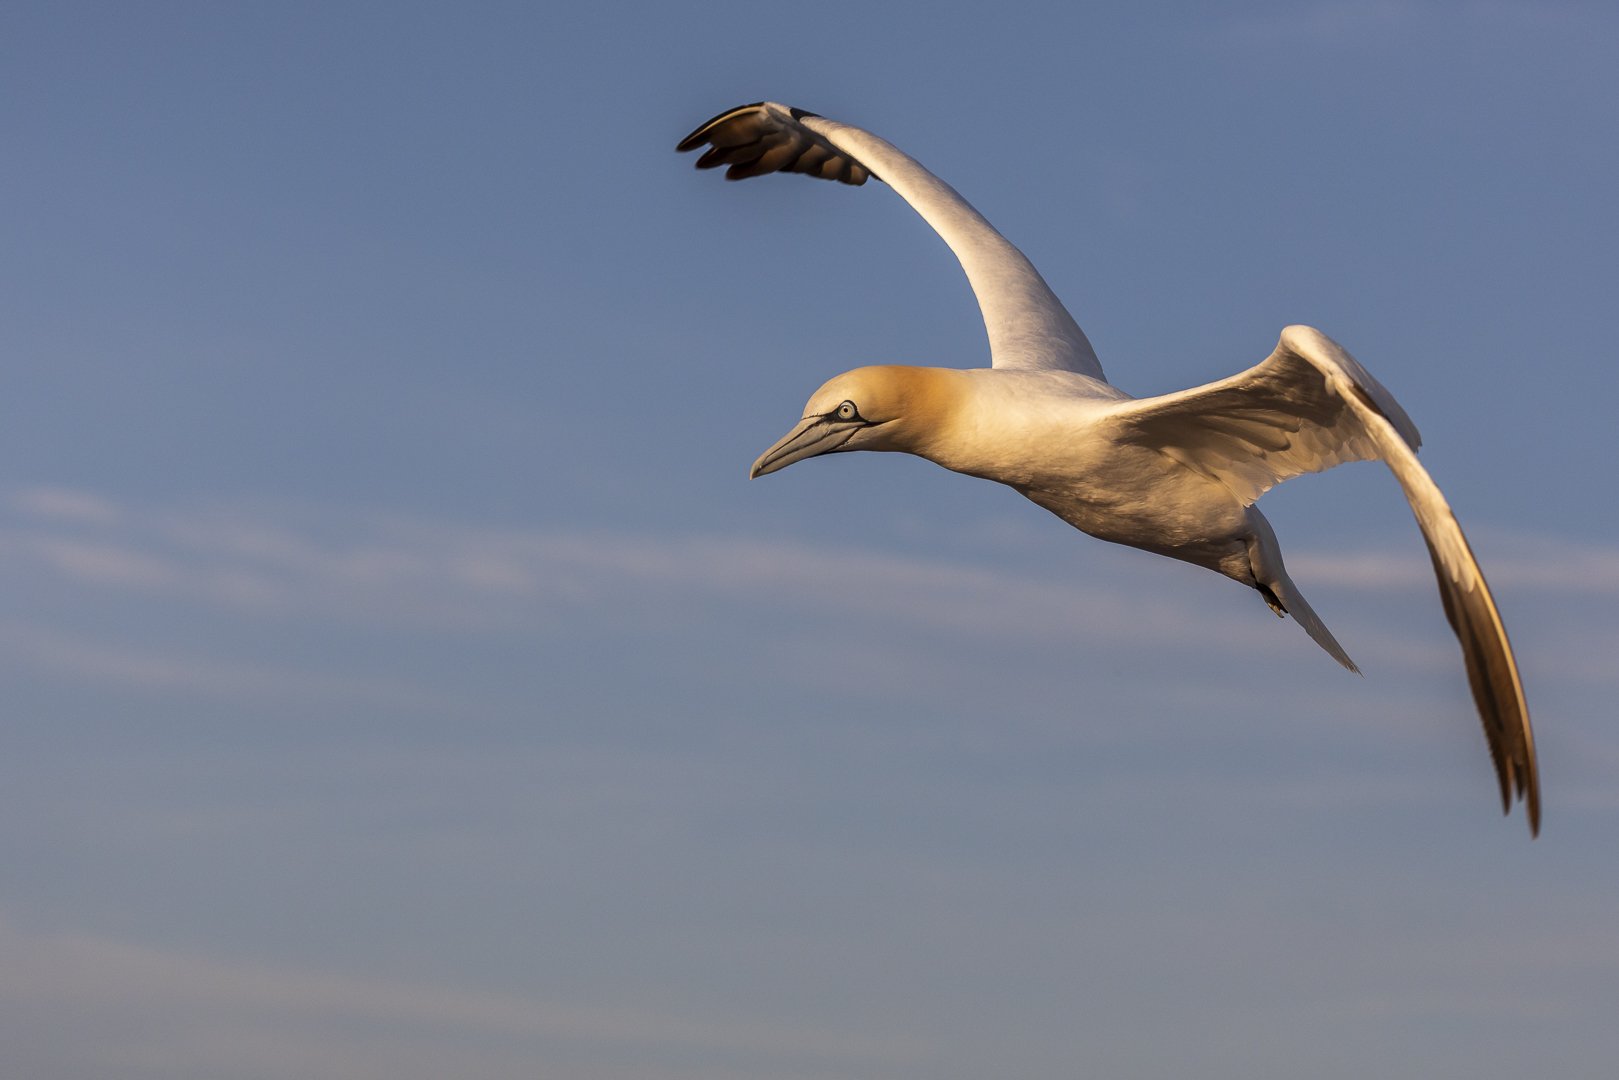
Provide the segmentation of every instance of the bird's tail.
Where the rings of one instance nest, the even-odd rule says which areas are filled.
[[[1268,604],[1279,615],[1290,614],[1317,644],[1349,671],[1360,674],[1359,669],[1325,626],[1287,574],[1275,536],[1264,517],[1250,506],[1249,515],[1256,534],[1248,540],[1248,555],[1256,586]]]
[[[1331,634],[1290,579],[1283,573],[1280,578],[1269,583],[1269,589],[1261,588],[1271,593],[1278,599],[1283,610],[1297,621],[1313,640],[1349,671],[1360,674],[1359,669]]]

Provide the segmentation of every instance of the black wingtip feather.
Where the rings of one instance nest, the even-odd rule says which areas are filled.
[[[696,162],[697,169],[727,168],[726,179],[736,181],[775,172],[796,173],[853,186],[861,186],[873,175],[870,170],[796,122],[809,118],[819,118],[819,114],[796,108],[787,109],[793,123],[789,124],[765,101],[728,109],[705,122],[677,144],[677,152],[689,152],[713,144]]]
[[[699,148],[706,140],[706,133],[716,125],[735,115],[760,108],[767,103],[757,102],[726,110],[700,125],[676,145],[677,152],[688,152]]]

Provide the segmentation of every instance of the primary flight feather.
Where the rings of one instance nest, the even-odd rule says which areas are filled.
[[[681,152],[708,146],[697,167],[727,167],[727,179],[738,180],[784,170],[859,186],[873,176],[894,189],[940,234],[962,263],[982,311],[990,343],[992,368],[967,370],[897,366],[863,367],[836,377],[815,392],[797,425],[753,464],[755,478],[820,454],[861,450],[909,452],[961,473],[1004,483],[1089,535],[1204,566],[1256,589],[1277,615],[1290,614],[1340,665],[1358,671],[1287,574],[1275,535],[1253,502],[1280,481],[1350,461],[1381,460],[1390,467],[1410,502],[1431,554],[1446,615],[1458,639],[1497,775],[1504,811],[1515,795],[1525,802],[1531,833],[1539,834],[1540,799],[1532,728],[1513,654],[1488,586],[1446,500],[1415,456],[1421,436],[1397,401],[1344,348],[1311,327],[1289,326],[1266,361],[1226,380],[1160,397],[1135,399],[1110,385],[1086,336],[1026,257],[949,186],[886,141],[864,130],[768,101],[728,110],[704,124],[677,145]]]

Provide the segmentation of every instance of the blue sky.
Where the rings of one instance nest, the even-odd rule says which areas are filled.
[[[556,1077],[565,1080],[1519,1077],[1608,1077],[1619,988],[1619,741],[1612,728],[1619,622],[1619,517],[1608,467],[1615,391],[1618,19],[1609,5],[1520,3],[737,5],[5,4],[0,17],[0,663],[0,1071],[47,1080]],[[1028,253],[1089,333],[1114,384],[1141,396],[1223,378],[1265,357],[1285,324],[1312,323],[1344,344],[1399,398],[1425,435],[1424,459],[1470,533],[1514,637],[1539,735],[1547,814],[1541,840],[1498,812],[1488,759],[1414,523],[1381,465],[1288,482],[1264,498],[1297,582],[1367,675],[1354,679],[1245,590],[1204,571],[1089,540],[1009,491],[892,455],[842,455],[749,484],[745,471],[826,377],[865,363],[984,365],[983,326],[950,253],[891,192],[776,177],[729,185],[672,147],[709,115],[765,97],[871,128],[940,173]]]

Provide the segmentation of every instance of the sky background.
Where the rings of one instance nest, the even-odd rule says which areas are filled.
[[[1619,1058],[1619,731],[1619,516],[1611,474],[1619,254],[1619,15],[1611,4],[1500,2],[825,4],[52,3],[0,3],[0,1073],[39,1080],[948,1080],[1604,1077]],[[1287,483],[1263,500],[1299,585],[1367,676],[1352,677],[1250,592],[1205,571],[1090,540],[1007,490],[895,455],[838,455],[749,484],[745,472],[826,378],[864,363],[984,366],[979,313],[949,251],[892,192],[776,176],[730,185],[672,148],[709,115],[767,98],[870,128],[941,174],[1030,256],[1088,332],[1113,383],[1140,397],[1223,378],[1265,358],[1284,324],[1312,323],[1345,345],[1397,396],[1425,434],[1424,460],[1469,531],[1513,635],[1540,741],[1544,835],[1499,814],[1491,766],[1415,525],[1386,469],[1366,463]]]

